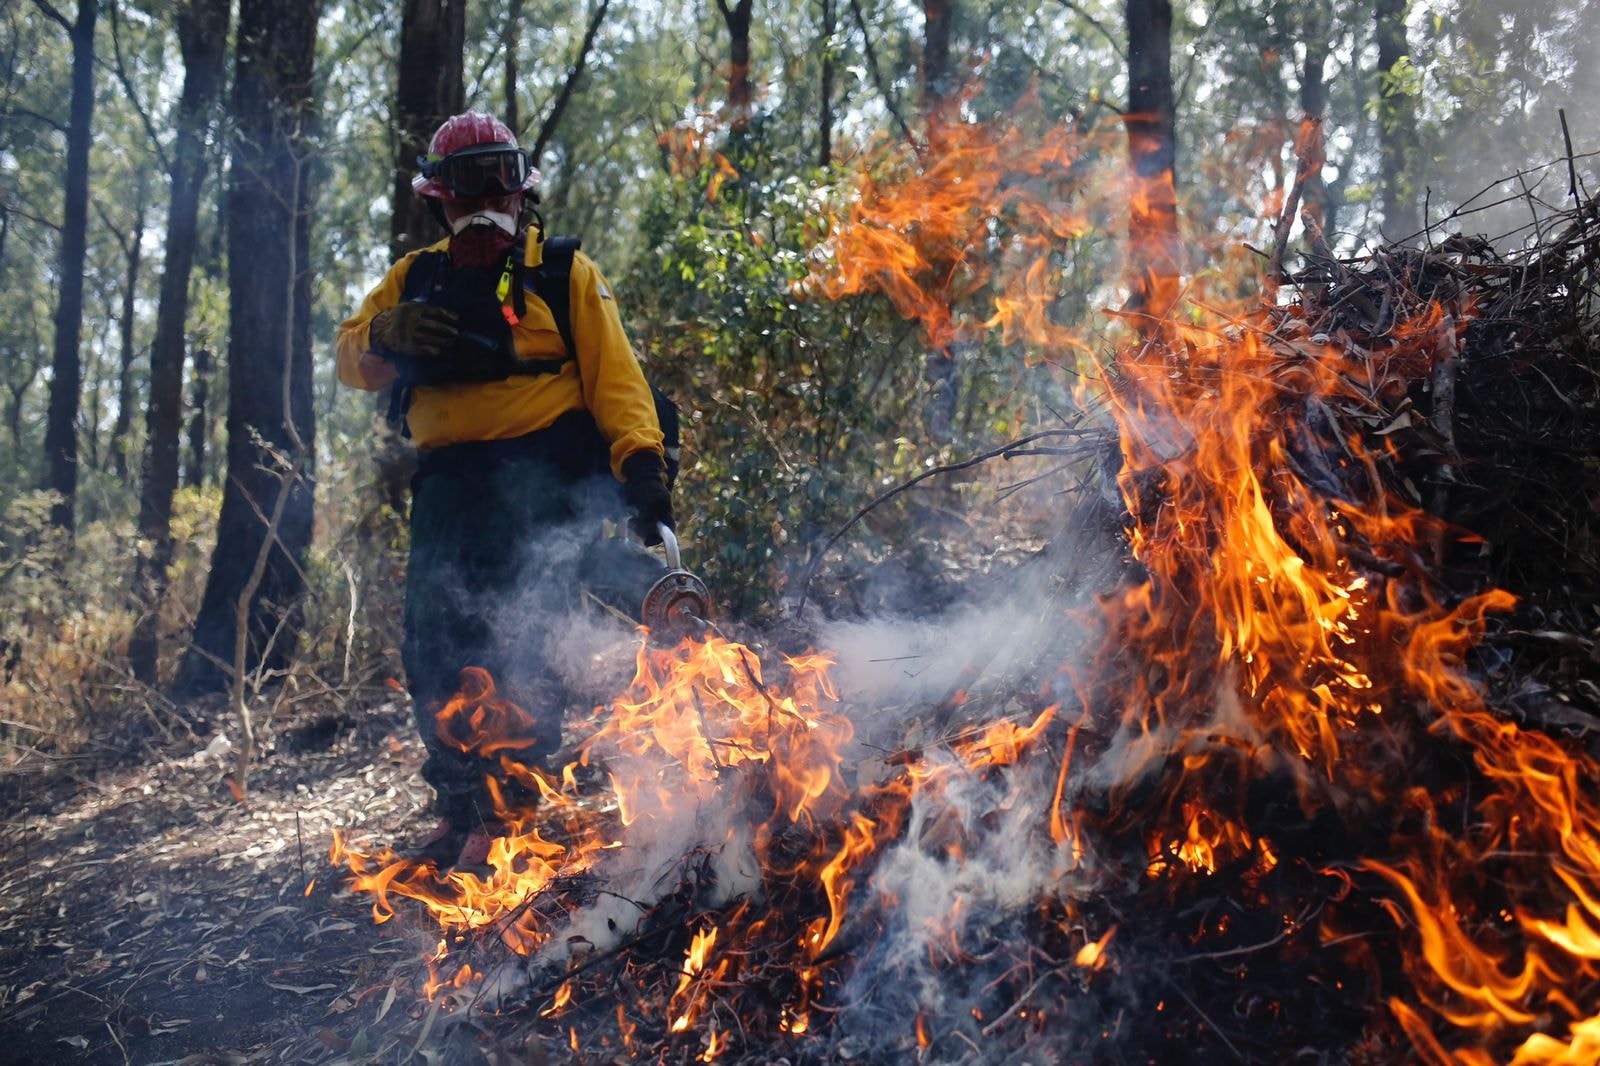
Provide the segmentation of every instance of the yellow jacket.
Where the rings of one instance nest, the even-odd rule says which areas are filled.
[[[502,381],[416,388],[406,419],[414,440],[424,450],[459,442],[512,438],[543,429],[569,410],[588,408],[611,447],[611,467],[618,478],[625,458],[643,449],[662,453],[663,439],[651,394],[625,332],[610,287],[595,264],[580,251],[575,255],[570,276],[570,318],[577,350],[558,374],[514,375]],[[340,325],[336,344],[337,372],[341,383],[373,392],[390,386],[398,374],[393,364],[369,350],[369,324],[378,313],[398,305],[409,269],[419,252],[412,252],[394,264],[380,284],[368,294],[355,314]],[[512,328],[514,350],[520,359],[554,359],[567,354],[555,321],[545,303],[531,291],[526,294],[526,312]],[[542,263],[542,243],[530,227],[524,261],[530,269]],[[449,237],[425,250],[445,252]]]

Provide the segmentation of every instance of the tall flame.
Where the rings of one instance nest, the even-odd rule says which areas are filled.
[[[751,650],[718,637],[663,650],[641,645],[632,688],[599,712],[582,759],[605,764],[609,788],[585,797],[575,781],[520,768],[498,738],[517,716],[474,687],[440,729],[529,780],[544,800],[536,812],[501,811],[513,830],[493,845],[489,874],[444,871],[334,844],[381,922],[406,898],[421,903],[450,938],[489,928],[515,953],[539,952],[574,908],[530,904],[557,896],[569,876],[604,870],[666,823],[714,807],[727,816],[705,848],[736,848],[745,828],[761,881],[715,918],[698,916],[671,989],[649,1008],[668,1034],[699,1033],[696,1056],[710,1062],[734,1039],[713,1005],[763,958],[788,958],[774,1025],[792,1040],[814,1034],[859,913],[897,907],[879,867],[892,852],[912,852],[930,868],[958,867],[1003,831],[1051,858],[1046,896],[1063,893],[1066,873],[1088,881],[1097,842],[1133,832],[1143,885],[1213,884],[1227,872],[1248,886],[1293,862],[1272,826],[1252,824],[1251,786],[1286,788],[1306,815],[1345,817],[1370,829],[1369,854],[1312,871],[1335,886],[1331,903],[1375,898],[1395,928],[1408,985],[1384,989],[1395,1027],[1429,1063],[1593,1063],[1600,1048],[1600,768],[1588,754],[1494,714],[1470,668],[1470,650],[1515,600],[1500,590],[1453,597],[1437,581],[1437,546],[1466,539],[1385,487],[1383,445],[1340,430],[1329,410],[1379,405],[1364,384],[1382,378],[1399,397],[1464,348],[1472,306],[1425,301],[1365,345],[1314,332],[1297,306],[1187,307],[1079,382],[1082,409],[1105,411],[1119,442],[1118,488],[1127,514],[1128,573],[1075,621],[1101,634],[1098,652],[1062,667],[1076,701],[978,725],[937,749],[884,760],[874,776],[855,773],[854,729],[819,655],[786,659],[773,683]],[[1080,201],[1083,135],[1061,128],[1030,144],[1020,133],[949,123],[924,155],[872,161],[831,228],[808,292],[836,297],[872,290],[922,322],[934,346],[990,329],[1036,353],[1084,352],[1082,325],[1054,321],[1056,257],[1100,215]],[[1135,939],[1129,918],[1083,931],[1050,972],[1059,979],[1069,959],[1083,981],[1116,967]],[[963,963],[958,900],[925,939],[927,955]],[[905,1017],[905,1045],[930,1054],[940,1036],[934,1013]],[[968,816],[961,797],[998,778],[1008,781],[988,821]],[[1436,796],[1415,779],[1419,757],[1434,753],[1458,775]],[[1316,933],[1331,957],[1352,907],[1329,906]],[[1042,1015],[1022,997],[980,1032]],[[1094,776],[1112,784],[1109,812],[1080,802]],[[1134,191],[1163,212],[1169,186]],[[573,988],[563,983],[551,1010],[572,1010]],[[618,1010],[619,1038],[631,1051],[638,1037]],[[1313,921],[1286,912],[1285,929]]]

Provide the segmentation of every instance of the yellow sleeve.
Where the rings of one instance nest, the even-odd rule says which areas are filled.
[[[614,293],[596,265],[580,251],[575,255],[570,280],[570,309],[585,406],[593,413],[601,433],[611,444],[610,458],[613,471],[620,480],[622,462],[637,451],[650,450],[662,455],[663,441],[653,396],[623,328]]]
[[[348,386],[369,391],[377,391],[389,386],[396,379],[397,371],[392,363],[371,352],[369,341],[369,329],[372,319],[380,312],[398,305],[408,271],[418,252],[413,252],[403,257],[391,267],[382,281],[365,297],[356,313],[339,326],[336,342],[336,367],[339,381]]]

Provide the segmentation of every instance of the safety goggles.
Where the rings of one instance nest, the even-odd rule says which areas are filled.
[[[465,149],[433,162],[420,156],[417,163],[424,176],[441,182],[457,196],[465,198],[505,195],[522,190],[529,173],[529,162],[525,150],[504,145],[484,145]]]

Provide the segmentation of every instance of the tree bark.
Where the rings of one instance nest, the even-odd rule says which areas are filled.
[[[177,14],[177,32],[185,70],[184,82],[177,109],[175,146],[170,173],[171,184],[164,263],[152,348],[138,523],[142,549],[135,566],[137,601],[145,608],[136,623],[129,650],[130,665],[137,677],[148,684],[157,681],[158,621],[173,549],[170,524],[173,498],[178,484],[186,326],[190,281],[198,246],[198,210],[207,167],[205,132],[221,91],[231,9],[231,0],[189,0]],[[196,354],[197,405],[193,415],[199,434],[193,468],[198,471],[203,460],[205,386],[204,350]]]
[[[206,482],[205,466],[209,432],[210,387],[212,354],[208,348],[200,347],[194,351],[191,378],[190,418],[186,430],[187,453],[184,464],[183,483],[186,488],[201,488]]]
[[[731,9],[725,0],[715,0],[730,34],[730,57],[728,103],[731,131],[742,132],[747,129],[752,110],[753,92],[750,79],[750,33],[754,0],[738,0]]]
[[[1405,22],[1407,0],[1375,0],[1375,15],[1378,73],[1378,109],[1381,174],[1381,205],[1384,231],[1390,240],[1404,241],[1415,236],[1422,227],[1416,192],[1414,167],[1417,144],[1415,105],[1401,79],[1394,76],[1397,66],[1409,53]]]
[[[1305,59],[1300,72],[1300,103],[1304,121],[1312,125],[1301,135],[1315,137],[1319,147],[1326,144],[1324,134],[1327,108],[1326,65],[1330,53],[1331,7],[1329,0],[1307,0],[1303,10],[1302,34],[1305,50]],[[1323,174],[1324,154],[1321,150],[1304,177],[1301,194],[1305,210],[1319,231],[1325,233],[1333,223],[1329,193]]]
[[[1172,8],[1169,0],[1126,0],[1125,11],[1128,40],[1129,91],[1127,125],[1130,161],[1130,300],[1127,310],[1141,316],[1141,330],[1148,338],[1162,331],[1162,324],[1177,302],[1180,268],[1175,169],[1175,102],[1171,63]]]
[[[144,233],[147,190],[146,172],[141,169],[136,180],[135,219],[131,235],[124,247],[126,274],[119,317],[120,353],[118,382],[117,413],[111,433],[110,450],[113,469],[118,479],[125,482],[128,477],[129,432],[132,424],[133,392],[133,365],[136,358],[135,331],[137,288],[142,266],[142,241]]]
[[[464,70],[465,0],[405,0],[402,16],[399,64],[395,97],[395,132],[397,149],[393,184],[390,252],[392,261],[433,242],[440,230],[425,198],[414,195],[411,182],[418,172],[417,158],[426,154],[432,135],[446,119],[462,111],[465,105]],[[409,481],[415,468],[415,450],[388,421],[382,421],[374,442],[374,471],[380,495],[393,514],[404,514]],[[382,419],[388,408],[388,393],[377,396],[375,413]],[[514,75],[515,47],[507,44],[507,79]],[[510,21],[519,22],[520,0],[514,0]],[[515,85],[507,81],[507,100],[515,100]],[[515,34],[515,27],[507,25],[507,34]]]
[[[312,533],[313,499],[310,471],[314,432],[311,359],[310,170],[315,114],[313,71],[319,0],[241,0],[231,110],[234,127],[227,199],[230,303],[227,473],[216,547],[190,647],[176,686],[183,695],[225,690],[240,666],[249,675],[282,668],[297,635],[299,603],[304,591],[303,559]],[[243,653],[236,661],[237,609],[249,584],[254,586],[248,605]],[[269,538],[268,515],[281,514],[258,582],[251,581],[256,562]]]
[[[87,226],[89,165],[94,97],[94,36],[98,0],[80,0],[70,34],[73,55],[70,112],[64,180],[64,208],[58,274],[59,296],[54,322],[54,345],[45,442],[47,472],[44,487],[60,494],[51,511],[51,523],[69,534],[73,533],[77,479],[77,431],[82,373],[80,358]]]
[[[464,72],[465,0],[405,0],[402,17],[398,77],[395,101],[396,154],[390,258],[395,259],[433,242],[438,227],[424,199],[413,194],[412,179],[418,173],[417,158],[426,154],[431,135],[444,120],[464,108]]]
[[[821,0],[821,22],[819,35],[822,53],[819,92],[818,130],[819,135],[818,166],[826,169],[832,162],[833,124],[834,120],[833,103],[835,71],[835,39],[838,19],[837,0]]]
[[[504,121],[509,128],[520,135],[519,78],[520,31],[523,14],[524,0],[509,0],[507,16],[502,33],[502,46],[504,65]]]
[[[924,0],[924,35],[922,61],[922,106],[927,144],[935,154],[942,140],[941,127],[952,120],[947,114],[948,97],[953,87],[950,66],[950,37],[954,11],[954,0]],[[930,390],[924,413],[924,424],[932,440],[942,445],[953,441],[960,398],[960,374],[955,350],[948,345],[929,349],[925,357],[923,376]]]

